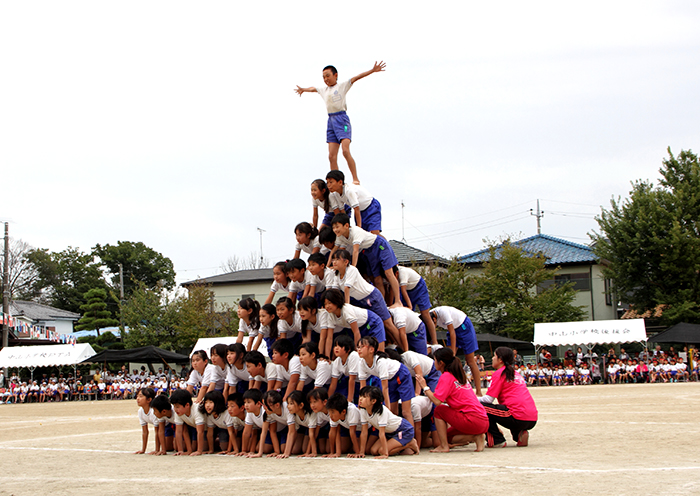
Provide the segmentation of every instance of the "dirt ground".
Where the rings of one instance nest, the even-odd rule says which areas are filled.
[[[245,459],[215,455],[188,458],[131,454],[141,446],[141,430],[136,417],[137,407],[134,400],[16,405],[0,405],[0,495],[29,495],[98,494],[102,496],[141,494],[230,494],[243,488],[248,494],[282,495],[294,492],[358,495],[501,494],[608,494],[631,495],[672,494],[677,495],[700,494],[700,383],[555,387],[531,389],[541,416],[526,448],[517,448],[509,439],[509,447],[474,453],[470,446],[445,454],[432,454],[425,450],[418,456],[396,456],[386,460],[362,459]],[[148,448],[154,444],[152,431]]]

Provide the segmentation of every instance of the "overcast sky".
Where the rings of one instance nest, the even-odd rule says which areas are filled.
[[[295,224],[311,218],[309,183],[328,172],[325,105],[316,94],[295,95],[294,86],[322,86],[322,67],[333,63],[344,80],[371,68],[375,60],[385,60],[388,69],[358,82],[346,96],[353,127],[352,149],[362,183],[382,204],[385,236],[446,257],[483,249],[485,238],[536,235],[536,219],[529,214],[540,198],[543,233],[586,244],[596,224],[593,217],[615,197],[628,195],[632,179],[656,179],[666,150],[697,149],[700,132],[700,3],[689,2],[352,2],[339,8],[292,2],[49,2],[3,2],[0,8],[0,151],[2,190],[0,220],[9,221],[11,236],[56,252],[72,246],[88,252],[94,245],[139,240],[173,260],[179,282],[221,273],[220,265],[232,254],[244,259],[260,250],[259,228],[263,229],[263,255],[272,262],[293,256]]]

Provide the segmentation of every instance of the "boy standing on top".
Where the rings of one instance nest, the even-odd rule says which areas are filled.
[[[335,67],[330,65],[325,67],[322,74],[326,87],[314,87],[302,88],[298,85],[295,90],[300,96],[305,92],[317,92],[325,101],[328,113],[327,136],[327,141],[329,148],[329,158],[331,170],[338,170],[337,157],[339,149],[342,145],[343,155],[347,162],[355,184],[360,184],[356,169],[356,165],[349,149],[352,136],[351,125],[346,110],[345,96],[354,83],[358,80],[376,72],[384,71],[386,64],[382,61],[374,64],[373,68],[338,84],[338,73]]]

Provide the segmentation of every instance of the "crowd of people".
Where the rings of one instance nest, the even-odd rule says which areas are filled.
[[[697,359],[692,361],[692,367],[689,367],[682,355],[689,356],[687,348],[682,354],[676,353],[672,345],[667,352],[657,346],[652,352],[642,351],[634,356],[621,347],[619,356],[612,347],[604,357],[600,357],[596,354],[583,353],[582,348],[578,347],[576,354],[570,347],[565,353],[561,363],[554,363],[546,349],[540,353],[540,362],[527,364],[519,363],[518,372],[526,378],[528,386],[547,386],[580,385],[605,383],[609,384],[632,383],[667,383],[699,380],[699,368]]]
[[[98,370],[91,376],[85,377],[77,369],[75,377],[71,374],[43,374],[40,379],[23,380],[15,374],[0,383],[0,402],[5,403],[57,402],[66,401],[97,400],[110,399],[133,399],[140,388],[150,387],[159,392],[165,392],[172,391],[180,387],[186,387],[186,380],[176,376],[169,378],[160,367],[157,372],[147,372],[144,366],[140,371],[135,369],[130,375],[125,366],[118,372],[113,374],[106,370],[102,372]]]

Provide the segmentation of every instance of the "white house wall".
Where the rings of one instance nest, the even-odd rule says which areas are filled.
[[[224,305],[234,306],[242,299],[243,295],[254,295],[254,299],[263,304],[269,294],[272,282],[271,278],[269,281],[246,283],[224,284],[212,286],[216,303],[220,305]],[[288,295],[279,293],[275,295],[275,301],[280,297]]]

